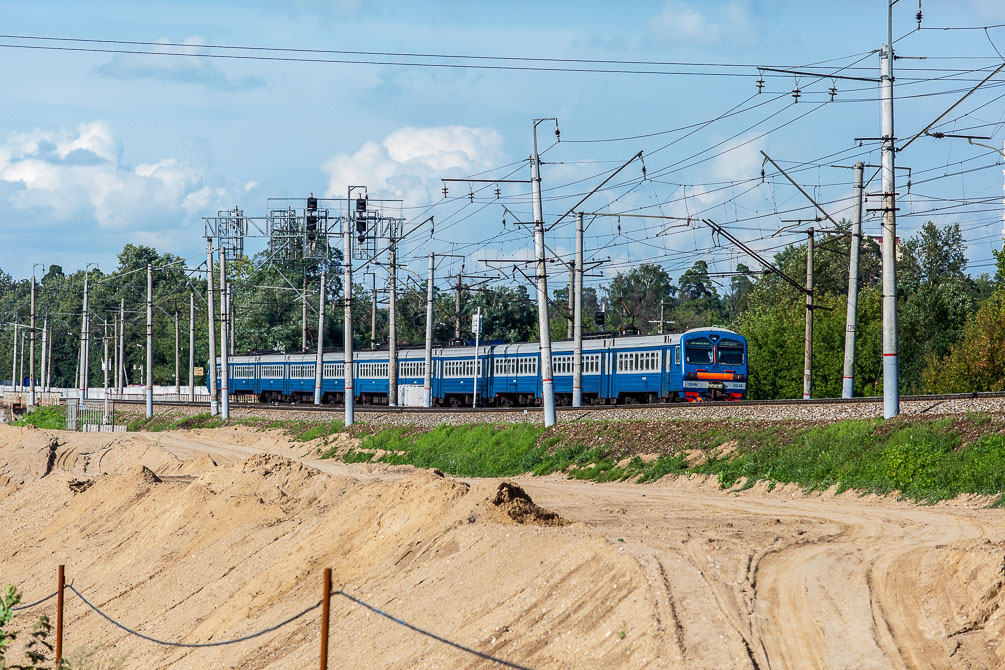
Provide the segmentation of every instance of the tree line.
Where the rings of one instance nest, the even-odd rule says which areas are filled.
[[[750,398],[798,398],[802,393],[804,294],[780,278],[742,264],[729,276],[714,275],[702,259],[675,279],[661,265],[643,264],[617,274],[601,286],[583,288],[583,334],[679,332],[701,326],[726,326],[744,335],[749,342]],[[915,235],[898,246],[898,289],[901,385],[904,392],[1005,390],[1005,258],[999,253],[996,275],[966,275],[966,248],[958,225],[940,228],[929,222]],[[208,360],[205,272],[150,247],[129,244],[118,254],[118,266],[108,274],[94,268],[88,273],[91,344],[88,364],[90,385],[101,385],[101,340],[107,323],[109,337],[122,300],[125,304],[125,370],[129,382],[141,383],[145,361],[146,266],[153,265],[154,382],[173,384],[175,365],[174,313],[179,317],[182,384],[187,383],[189,296],[195,294],[196,366]],[[317,309],[322,269],[327,273],[324,343],[327,349],[343,346],[341,256],[337,253],[324,267],[300,262],[275,263],[264,253],[228,262],[237,351],[301,352],[303,287],[308,293],[308,350],[316,348]],[[846,230],[819,234],[815,246],[814,397],[841,395],[848,275],[849,238]],[[528,283],[463,288],[459,316],[453,289],[435,291],[433,340],[441,344],[453,341],[459,326],[461,338],[471,340],[470,316],[481,308],[483,342],[537,341],[536,293]],[[67,274],[54,264],[38,280],[36,298],[37,329],[47,317],[52,329],[52,386],[76,386],[85,271]],[[872,395],[882,391],[880,254],[876,241],[864,237],[861,244],[855,395]],[[28,325],[31,279],[17,280],[0,270],[0,379],[11,379],[14,324]],[[386,347],[389,327],[386,295],[379,286],[376,319],[372,318],[373,287],[353,286],[353,346],[359,350]],[[397,339],[401,349],[425,346],[426,282],[401,282],[397,302]],[[569,286],[552,284],[550,313],[552,339],[565,339],[569,333]],[[793,244],[773,256],[776,267],[799,282],[806,272],[806,244]]]

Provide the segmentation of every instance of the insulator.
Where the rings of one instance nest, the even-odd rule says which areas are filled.
[[[794,103],[798,104],[798,101],[801,96],[801,91],[797,86],[792,92],[792,96],[794,99]]]
[[[761,180],[762,184],[765,183],[765,179],[766,175],[764,168],[762,167],[760,172],[761,176]]]
[[[758,94],[762,93],[765,82],[763,78],[759,78],[756,82],[757,90]]]
[[[474,196],[473,191],[471,192],[469,192],[469,200],[472,204],[474,201]]]
[[[560,129],[556,126],[555,132],[556,140],[556,141],[560,141]]]
[[[501,189],[498,187],[496,187],[495,192],[496,199],[499,199],[501,195]]]
[[[830,101],[834,101],[837,91],[836,86],[833,86],[829,89]]]
[[[444,199],[445,198],[446,198],[448,194],[448,189],[446,185],[444,185],[442,189]]]
[[[645,179],[647,178],[647,170],[645,165],[643,163],[642,168],[642,178]]]

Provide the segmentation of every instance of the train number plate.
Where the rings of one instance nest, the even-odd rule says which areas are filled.
[[[724,390],[724,382],[720,381],[709,381],[707,387],[710,390]]]

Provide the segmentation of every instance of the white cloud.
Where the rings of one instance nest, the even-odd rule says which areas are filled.
[[[736,1],[724,3],[690,3],[679,0],[666,0],[661,12],[652,18],[649,23],[650,29],[665,39],[672,42],[713,43],[726,39],[734,41],[738,38],[745,39],[749,38],[752,19],[745,2]]]
[[[341,153],[331,158],[322,166],[328,177],[327,197],[344,196],[347,185],[366,185],[372,195],[384,197],[397,197],[405,200],[405,206],[413,206],[436,201],[439,197],[440,177],[461,176],[487,169],[504,161],[502,135],[493,129],[459,126],[445,126],[428,128],[403,127],[392,132],[381,142],[367,141],[352,155]]]
[[[232,198],[225,189],[208,184],[202,170],[196,166],[171,157],[131,167],[120,164],[121,144],[111,125],[101,120],[70,129],[40,130],[12,135],[0,147],[0,181],[10,183],[9,204],[16,209],[41,211],[57,223],[86,223],[92,220],[105,230],[132,230],[135,234],[177,226],[179,220],[184,220],[223,201],[230,202]]]

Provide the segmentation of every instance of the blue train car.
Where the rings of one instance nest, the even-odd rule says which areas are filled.
[[[744,337],[730,330],[706,328],[689,330],[680,337],[681,361],[678,369],[682,379],[681,383],[684,399],[693,402],[708,400],[741,400],[745,396],[748,382],[747,343]]]

